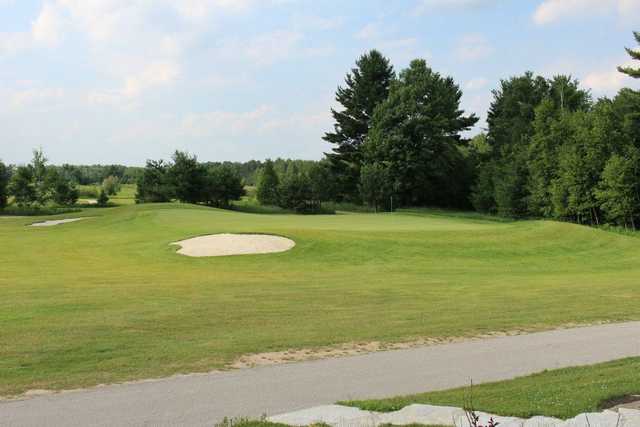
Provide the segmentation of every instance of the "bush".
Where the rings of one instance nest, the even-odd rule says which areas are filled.
[[[117,194],[121,188],[121,183],[119,178],[114,176],[109,176],[102,181],[102,187],[109,197]]]
[[[81,212],[81,209],[75,208],[51,207],[41,207],[37,206],[27,207],[9,206],[1,211],[1,216],[39,216],[58,215],[70,213]]]
[[[99,196],[97,200],[97,205],[101,207],[106,207],[109,201],[109,198],[105,190],[103,189],[102,189]]]

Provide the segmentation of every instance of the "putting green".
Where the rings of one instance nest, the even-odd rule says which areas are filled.
[[[44,218],[13,218],[0,221],[0,336],[0,395],[16,394],[31,389],[59,389],[221,368],[243,354],[353,342],[411,340],[416,338],[470,335],[503,330],[548,328],[564,324],[640,319],[640,239],[574,225],[547,221],[500,222],[477,215],[422,211],[388,214],[347,214],[323,216],[254,215],[179,204],[160,204],[86,210],[71,216],[93,216],[87,220],[44,229],[24,226]],[[262,233],[288,237],[297,243],[290,251],[275,254],[209,258],[178,257],[172,242],[217,233]]]

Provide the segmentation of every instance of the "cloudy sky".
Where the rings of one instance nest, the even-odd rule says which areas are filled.
[[[622,47],[634,45],[631,32],[640,20],[640,0],[124,0],[0,0],[0,159],[13,164],[29,160],[33,147],[42,147],[54,163],[106,163],[143,164],[147,158],[167,158],[175,148],[190,151],[203,160],[241,160],[286,157],[317,159],[329,148],[320,138],[332,126],[328,108],[334,105],[334,91],[359,54],[375,47],[391,58],[397,70],[407,65],[412,58],[425,58],[435,70],[454,76],[464,90],[464,108],[484,118],[491,95],[499,80],[531,69],[548,77],[561,72],[576,76],[595,96],[612,95],[622,86],[640,87],[637,83],[616,72],[615,66],[629,61]]]

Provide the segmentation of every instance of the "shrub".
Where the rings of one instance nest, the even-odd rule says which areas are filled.
[[[109,176],[102,181],[102,187],[109,197],[117,194],[121,188],[121,183],[119,178],[114,176]]]
[[[103,188],[100,192],[100,194],[97,200],[97,205],[101,207],[107,206],[109,199],[109,198],[105,190]]]

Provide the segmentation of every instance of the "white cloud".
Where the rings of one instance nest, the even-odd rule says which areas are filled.
[[[273,32],[263,34],[249,41],[244,49],[247,56],[258,65],[269,65],[288,58],[290,54],[302,39],[302,34],[298,32],[283,30],[278,30]]]
[[[477,77],[469,80],[464,84],[464,89],[467,90],[471,91],[475,91],[483,89],[487,86],[488,82],[489,81],[485,78],[481,77]]]
[[[590,89],[597,95],[607,95],[612,96],[623,87],[637,87],[637,81],[622,73],[617,70],[617,65],[636,67],[638,63],[633,63],[633,61],[611,63],[605,68],[600,68],[586,73],[581,80],[583,85]]]
[[[375,23],[368,23],[355,34],[355,38],[362,40],[370,40],[376,38],[380,35],[379,25]]]
[[[301,111],[294,113],[287,113],[272,105],[261,105],[252,110],[236,112],[222,111],[214,111],[188,114],[182,121],[181,128],[185,135],[198,138],[221,137],[227,138],[232,137],[259,137],[279,135],[283,133],[300,132],[317,136],[322,135],[322,131],[329,128],[331,120],[329,108],[322,107],[318,109]]]
[[[36,43],[40,43],[49,46],[57,45],[60,41],[62,36],[64,24],[63,19],[58,8],[51,3],[46,2],[43,6],[38,16],[32,25],[32,33],[33,39]]]
[[[180,75],[180,67],[175,63],[163,61],[153,62],[148,65],[137,75],[128,77],[125,82],[124,94],[127,96],[136,96],[147,89],[167,84],[172,82]]]
[[[26,49],[30,48],[32,45],[32,39],[28,33],[14,32],[9,33],[0,33],[0,57],[7,55],[11,55],[19,52]]]
[[[213,13],[222,11],[224,12],[239,13],[248,11],[256,2],[253,0],[164,0],[169,4],[175,8],[183,17],[191,19],[202,19],[207,17]]]
[[[255,135],[261,133],[264,128],[267,117],[273,114],[274,107],[269,105],[262,105],[251,111],[241,112],[214,111],[196,114],[194,113],[190,114],[183,120],[182,127],[185,133],[191,136],[202,137],[213,136],[233,136],[244,135],[248,133]]]
[[[32,23],[30,31],[4,33],[0,33],[0,56],[10,55],[41,46],[52,47],[56,45],[60,42],[63,32],[62,30],[64,23],[59,10],[53,3],[47,2],[43,5],[34,21]]]
[[[311,45],[301,32],[289,30],[276,30],[245,39],[236,38],[223,40],[219,46],[213,50],[213,54],[218,60],[233,63],[238,63],[252,67],[270,66],[276,63],[296,58],[321,57],[331,55],[335,50],[334,45]]]
[[[455,54],[458,60],[463,61],[473,61],[483,59],[489,56],[494,50],[488,41],[483,35],[477,34],[469,34],[462,37],[458,42],[455,50]]]
[[[549,24],[564,18],[574,18],[578,16],[593,15],[612,12],[617,14],[620,18],[629,19],[634,16],[640,15],[640,1],[636,0],[544,0],[536,9],[533,16],[533,20],[536,24],[541,25]]]
[[[420,0],[414,10],[414,13],[420,15],[426,13],[444,10],[467,9],[476,9],[489,6],[499,2],[499,0]]]

